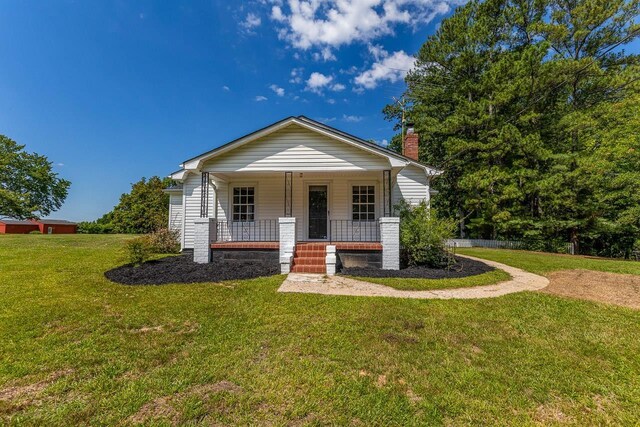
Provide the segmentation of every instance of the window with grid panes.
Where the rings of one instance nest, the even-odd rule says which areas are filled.
[[[352,219],[355,221],[375,221],[375,186],[367,185],[356,185],[352,187]]]
[[[243,186],[242,187],[233,187],[233,199],[232,203],[233,209],[232,214],[232,218],[234,222],[254,221],[255,205],[255,187]]]

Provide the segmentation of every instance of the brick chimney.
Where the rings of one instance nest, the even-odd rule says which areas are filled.
[[[419,135],[414,132],[414,126],[411,122],[407,126],[407,130],[406,135],[403,142],[402,153],[406,156],[417,161],[418,157]]]

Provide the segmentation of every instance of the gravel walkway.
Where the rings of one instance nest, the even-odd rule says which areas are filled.
[[[425,299],[467,299],[490,298],[523,291],[533,291],[545,288],[549,283],[547,278],[496,262],[473,257],[465,256],[467,258],[484,262],[489,265],[504,270],[512,276],[511,280],[506,281],[495,284],[464,288],[446,289],[427,291],[414,291],[398,290],[387,286],[365,282],[341,276],[328,277],[323,275],[317,274],[290,273],[277,291],[282,292],[309,293],[331,295],[364,296],[374,296]]]

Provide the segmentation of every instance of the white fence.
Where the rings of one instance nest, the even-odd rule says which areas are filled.
[[[459,248],[466,248],[477,247],[501,249],[524,249],[527,247],[526,243],[522,241],[500,240],[476,239],[447,239],[447,245]],[[575,252],[573,243],[566,243],[565,249],[566,253],[573,255]]]

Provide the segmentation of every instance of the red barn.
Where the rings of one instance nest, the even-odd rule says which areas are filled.
[[[31,221],[26,221],[7,219],[0,219],[0,234],[27,234],[33,231],[38,231],[39,229],[38,224]]]
[[[77,224],[69,221],[62,220],[40,219],[42,220],[33,221],[38,227],[39,231],[43,234],[75,234],[77,231]]]

